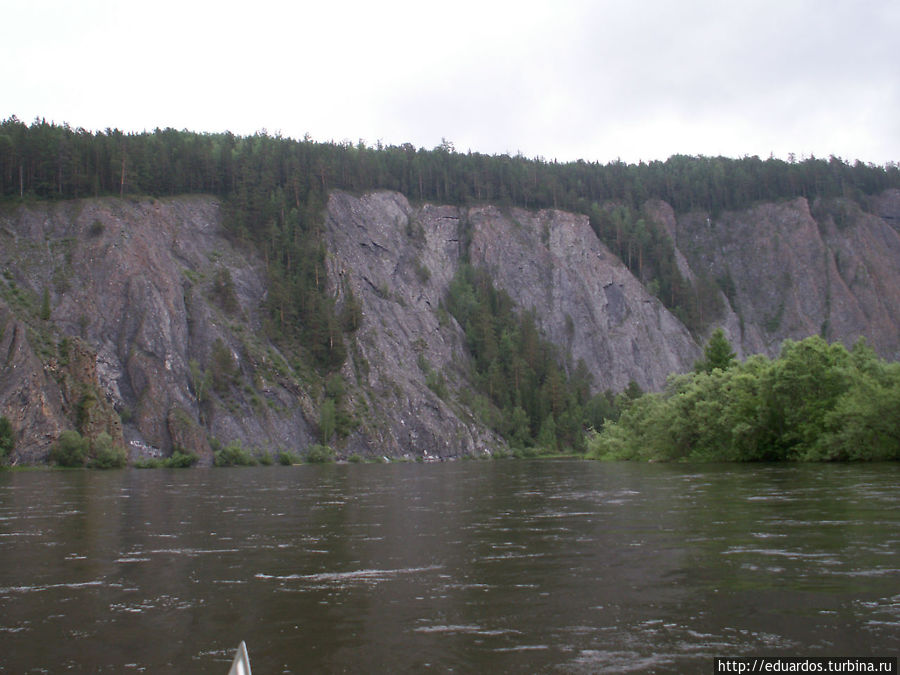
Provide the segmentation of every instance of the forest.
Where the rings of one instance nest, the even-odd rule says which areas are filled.
[[[588,455],[596,458],[665,461],[836,461],[900,459],[900,363],[886,363],[861,339],[849,349],[839,343],[829,344],[819,336],[783,343],[778,359],[755,355],[737,363],[722,333],[715,332],[693,373],[672,376],[662,393],[648,393],[625,403],[618,421],[610,421],[588,440]]]
[[[243,137],[227,133],[199,133],[166,129],[131,134],[111,129],[97,132],[36,120],[30,126],[13,117],[0,121],[0,197],[73,198],[106,195],[167,195],[205,193],[251,201],[247,215],[260,216],[267,208],[257,200],[264,195],[272,199],[280,188],[286,203],[305,202],[311,191],[321,195],[334,188],[355,191],[386,189],[400,191],[412,200],[457,204],[480,202],[521,205],[526,208],[557,208],[587,214],[593,205],[612,200],[638,210],[647,199],[663,199],[679,213],[701,208],[713,213],[744,208],[759,201],[774,201],[801,196],[809,199],[839,197],[857,200],[891,187],[900,187],[900,167],[894,163],[884,166],[845,161],[835,157],[785,161],[778,159],[672,156],[668,160],[636,164],[577,161],[564,163],[538,158],[456,151],[449,140],[430,150],[406,144],[395,146],[296,140],[262,132]]]

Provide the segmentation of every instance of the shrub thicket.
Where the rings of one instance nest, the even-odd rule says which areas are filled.
[[[257,460],[253,456],[248,450],[244,449],[239,441],[235,441],[221,449],[214,452],[214,465],[218,467],[237,466],[252,466],[257,464]]]
[[[91,444],[88,462],[88,466],[92,468],[103,469],[121,468],[127,465],[127,453],[124,447],[116,444],[108,433],[102,431]]]
[[[335,453],[333,449],[328,446],[319,444],[315,444],[310,446],[307,452],[306,461],[310,463],[329,463],[335,461]]]
[[[15,446],[15,434],[10,420],[4,416],[0,416],[0,462],[11,453]]]
[[[785,340],[779,358],[772,360],[758,355],[725,368],[699,369],[692,373],[671,377],[665,392],[646,394],[629,403],[617,421],[609,423],[589,441],[590,456],[611,459],[716,461],[782,461],[900,460],[900,363],[885,363],[861,340],[849,350],[839,343],[829,345],[821,337],[811,337],[799,342]]]
[[[79,432],[72,430],[68,430],[61,433],[59,437],[52,447],[50,455],[51,460],[61,467],[83,467],[88,456],[89,446],[89,442],[81,436]]]

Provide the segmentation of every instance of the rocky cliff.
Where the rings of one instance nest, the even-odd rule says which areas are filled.
[[[900,192],[893,190],[870,200],[866,211],[851,200],[816,201],[812,205],[802,198],[778,204],[763,204],[749,210],[715,216],[698,211],[670,221],[670,230],[692,269],[716,279],[727,294],[727,316],[721,318],[732,341],[744,354],[757,353],[776,354],[784,338],[798,339],[815,334],[850,345],[862,336],[885,359],[900,360]]]
[[[11,419],[18,434],[16,455],[24,460],[43,459],[60,430],[77,426],[90,434],[78,418],[82,395],[67,403],[59,363],[65,359],[62,346],[75,339],[91,351],[94,369],[81,369],[81,390],[96,389],[98,402],[117,411],[132,457],[168,455],[175,447],[196,452],[207,463],[211,456],[209,439],[237,440],[277,448],[308,442],[312,437],[307,419],[314,409],[307,393],[289,373],[282,357],[258,337],[261,324],[259,309],[265,290],[263,266],[245,251],[238,251],[222,234],[218,203],[202,197],[136,202],[106,199],[20,207],[4,215],[0,228],[3,274],[0,314],[4,363],[0,391],[0,411]]]
[[[224,235],[220,205],[212,198],[194,196],[161,200],[102,199],[17,206],[0,213],[0,413],[11,419],[18,438],[13,461],[41,462],[61,430],[76,427],[88,436],[104,431],[128,444],[132,458],[169,454],[177,448],[194,451],[209,463],[212,443],[238,441],[259,451],[300,450],[319,439],[319,410],[326,391],[321,376],[306,369],[296,352],[265,337],[266,261]],[[541,330],[573,364],[581,360],[592,374],[594,390],[621,390],[632,379],[646,389],[661,388],[668,373],[691,368],[705,336],[691,334],[596,237],[585,217],[554,211],[410,204],[400,193],[378,192],[357,196],[334,191],[328,201],[325,232],[330,288],[338,306],[358,301],[362,313],[342,370],[341,412],[348,420],[337,443],[341,454],[447,457],[490,453],[503,443],[471,411],[471,373],[462,330],[441,306],[460,261],[487,268],[520,309],[533,311]],[[715,279],[722,289],[723,313],[706,319],[710,329],[722,324],[740,353],[775,353],[781,340],[817,333],[849,343],[864,335],[883,357],[900,358],[900,193],[892,191],[870,200],[865,209],[850,200],[809,204],[804,198],[733,213],[676,215],[664,202],[646,204],[645,212],[669,228],[684,275]]]

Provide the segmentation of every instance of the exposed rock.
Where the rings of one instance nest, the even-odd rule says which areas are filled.
[[[802,197],[785,203],[760,205],[752,209],[711,218],[705,213],[692,213],[677,219],[677,243],[695,271],[706,274],[732,288],[731,308],[741,321],[737,330],[731,325],[726,332],[743,353],[776,354],[784,338],[799,339],[815,334],[850,345],[863,335],[883,358],[900,359],[900,234],[884,219],[900,211],[900,191],[890,191],[874,201],[878,215],[863,212],[855,203],[838,199],[815,204],[813,210]]]
[[[43,365],[32,349],[26,337],[27,329],[24,323],[14,318],[6,305],[0,301],[0,358],[2,362],[2,377],[0,381],[0,415],[6,416],[11,422],[16,436],[14,462],[33,463],[40,461],[46,456],[59,434],[71,426],[62,411],[62,402],[59,389],[51,378],[45,373]]]
[[[594,389],[620,391],[633,379],[644,389],[657,389],[663,386],[668,374],[690,368],[700,353],[699,347],[687,330],[655,297],[651,296],[618,258],[598,240],[586,217],[558,211],[531,212],[520,209],[503,212],[494,207],[476,207],[468,215],[473,234],[470,255],[473,265],[487,265],[499,287],[503,288],[523,310],[533,310],[544,335],[561,349],[563,356],[570,358],[573,365],[582,359],[594,377]]]
[[[85,439],[93,441],[102,433],[107,433],[111,438],[114,445],[124,446],[124,442],[121,421],[112,404],[112,400],[101,391],[97,369],[97,356],[94,350],[79,338],[65,339],[59,345],[59,360],[51,360],[47,368],[54,376],[59,385],[62,396],[63,410]]]
[[[11,274],[0,282],[1,291],[32,297],[31,308],[22,302],[17,315],[28,317],[41,331],[39,338],[51,353],[64,338],[80,338],[96,352],[96,377],[103,401],[108,401],[126,420],[123,431],[134,457],[169,454],[177,445],[209,459],[208,436],[227,442],[239,440],[249,447],[266,445],[274,451],[301,447],[313,437],[304,412],[311,408],[289,367],[275,368],[273,362],[286,363],[273,346],[261,336],[260,303],[266,289],[264,267],[246,250],[239,251],[223,236],[219,203],[207,197],[184,197],[179,199],[134,201],[111,199],[86,200],[21,207],[4,217],[0,235],[0,261]],[[30,462],[45,456],[51,442],[68,425],[61,416],[31,412],[12,421],[22,437],[16,453]],[[235,353],[239,371],[236,385],[227,392],[198,394],[195,378],[209,370],[211,347],[219,339]],[[18,390],[20,399],[53,401],[65,394],[46,377],[27,350],[17,346],[12,352],[30,376],[15,378],[12,385],[4,372],[3,391]],[[221,269],[229,271],[237,307],[228,314],[213,295],[214,280]],[[50,320],[43,323],[35,318],[34,307],[44,291],[49,295]],[[52,363],[52,353],[37,360]],[[12,394],[0,398],[7,408]],[[23,334],[22,325],[10,335]]]
[[[198,453],[205,464],[211,461],[211,441],[238,442],[251,449],[300,452],[317,440],[323,382],[299,369],[263,332],[267,271],[250,246],[233,244],[223,233],[219,203],[208,196],[158,200],[103,199],[31,204],[0,213],[0,414],[9,417],[18,436],[12,462],[42,462],[62,430],[79,427],[91,438],[104,431],[129,446],[132,458],[169,455],[175,448]],[[596,237],[585,217],[557,211],[410,204],[404,196],[384,191],[357,196],[335,191],[328,201],[325,231],[329,286],[339,310],[351,300],[360,307],[360,322],[349,344],[340,412],[355,419],[346,438],[338,439],[338,453],[445,458],[488,453],[504,444],[470,410],[471,372],[462,328],[440,307],[461,259],[487,268],[521,311],[532,311],[542,332],[572,367],[582,360],[592,374],[594,389],[622,390],[632,379],[646,389],[662,388],[668,373],[688,370],[700,354],[701,336],[693,336]],[[803,198],[715,216],[699,212],[677,216],[665,202],[648,202],[644,213],[664,225],[677,245],[676,260],[683,277],[719,280],[726,310],[708,326],[723,325],[739,354],[776,353],[782,340],[818,333],[850,343],[862,334],[883,357],[900,359],[900,191],[890,191],[868,200],[865,211],[854,202],[836,200],[809,205]],[[224,353],[228,373],[214,371]]]
[[[178,407],[173,407],[169,412],[167,418],[167,426],[174,450],[178,450],[186,454],[193,453],[198,455],[198,466],[210,466],[213,461],[213,453],[208,440],[206,430],[201,427],[190,413]]]
[[[338,296],[348,287],[362,304],[362,321],[356,336],[357,345],[344,368],[346,381],[361,383],[351,399],[362,428],[348,440],[347,452],[394,456],[430,454],[445,457],[483,454],[502,444],[499,438],[476,422],[471,413],[456,398],[444,400],[426,384],[427,368],[450,381],[452,389],[469,386],[463,332],[452,318],[438,311],[459,262],[459,212],[456,208],[428,206],[413,209],[399,193],[377,192],[359,198],[336,191],[328,202],[327,236],[329,252],[329,280]]]

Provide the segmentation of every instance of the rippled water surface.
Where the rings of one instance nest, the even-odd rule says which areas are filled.
[[[6,472],[0,476],[0,670],[12,673],[76,671],[226,673],[236,644],[246,639],[255,673],[408,672],[711,672],[712,655],[897,655],[900,644],[900,466],[671,466],[548,461],[500,461],[445,464],[364,465],[99,472]]]

